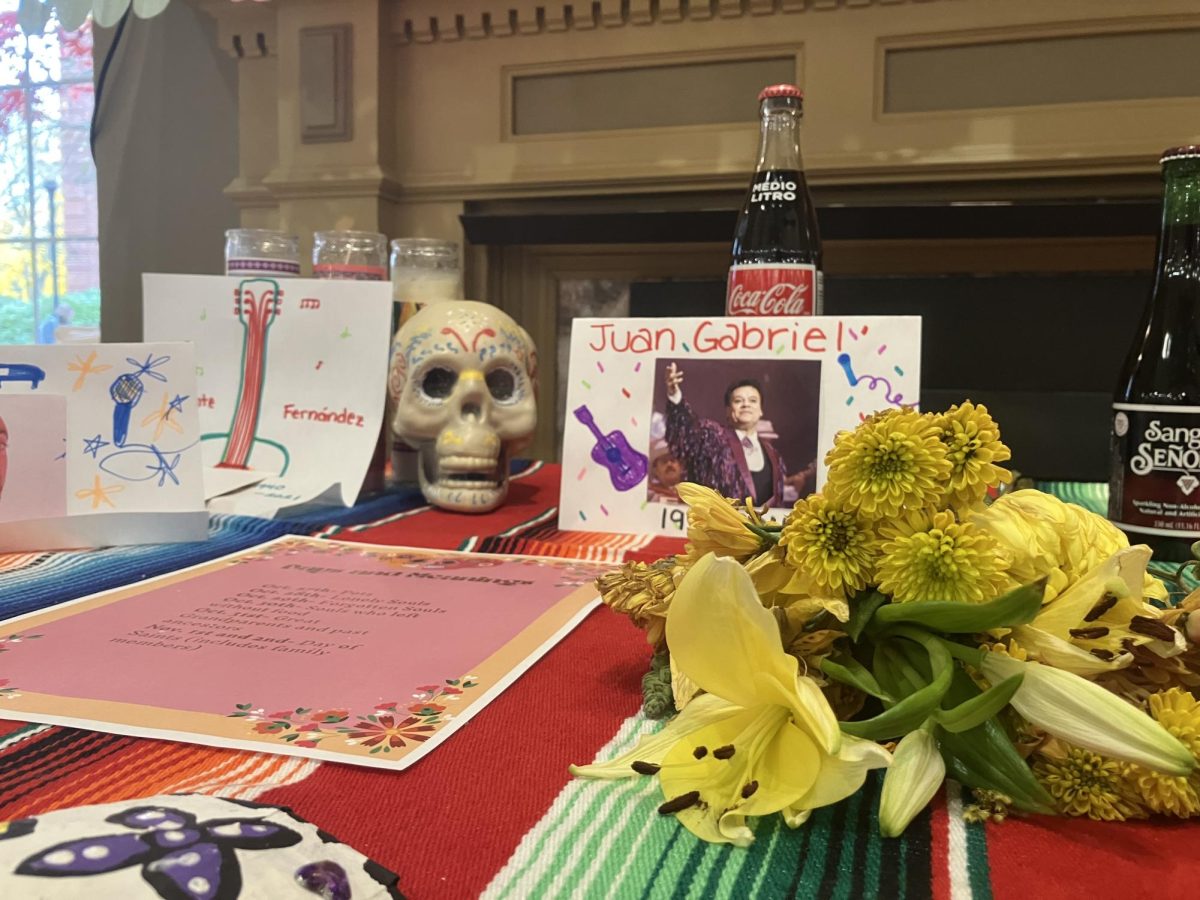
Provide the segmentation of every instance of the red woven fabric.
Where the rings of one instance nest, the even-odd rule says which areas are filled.
[[[463,898],[477,896],[512,854],[524,833],[540,819],[569,778],[568,764],[589,761],[641,703],[640,678],[648,666],[649,649],[639,633],[624,619],[606,609],[599,609],[457,734],[407,771],[397,773],[326,763],[304,782],[264,794],[259,801],[288,806],[400,874],[403,892],[410,898]]]
[[[1145,898],[1155,900],[1194,900],[1200,890],[1200,823],[1163,818],[1142,822],[1104,823],[1083,819],[1036,816],[1025,819],[1008,819],[1001,824],[988,826],[987,838],[993,895],[998,900],[1056,900],[1060,898]]]

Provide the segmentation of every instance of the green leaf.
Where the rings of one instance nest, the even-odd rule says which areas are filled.
[[[898,624],[915,624],[946,634],[974,633],[1031,622],[1040,609],[1045,583],[1043,579],[1031,584],[1019,587],[988,603],[976,604],[948,601],[917,601],[902,603],[889,603],[876,610],[872,626],[877,629]]]
[[[963,782],[973,787],[981,787],[997,791],[1009,797],[1018,808],[1033,812],[1050,813],[1054,811],[1053,800],[1035,778],[1031,770],[996,723],[990,721],[982,726],[957,734],[951,733],[939,727],[934,732],[949,771],[955,771],[955,763],[972,774],[971,778],[962,778]]]
[[[950,686],[954,667],[950,655],[934,640],[926,649],[932,647],[931,660],[935,676],[932,682],[900,700],[888,709],[871,719],[841,723],[841,731],[858,737],[879,741],[902,736],[922,725],[938,707],[943,697]],[[877,657],[880,650],[885,654],[898,652],[881,645],[877,650]]]
[[[889,703],[896,703],[895,697],[884,690],[869,670],[850,655],[845,655],[835,662],[831,657],[821,661],[820,666],[821,671],[833,679]]]
[[[962,732],[981,725],[1001,711],[1009,702],[1023,681],[1023,675],[1016,675],[994,685],[982,693],[951,708],[937,711],[934,716],[938,724],[948,731],[954,733]]]
[[[249,710],[253,704],[249,703],[246,703],[244,704],[235,704],[235,707],[240,710]]]
[[[879,608],[886,603],[888,598],[877,590],[860,593],[850,604],[850,617],[844,629],[853,641],[857,643],[863,630]]]

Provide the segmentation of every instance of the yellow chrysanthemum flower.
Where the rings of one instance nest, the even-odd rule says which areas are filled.
[[[648,565],[641,562],[630,562],[613,572],[599,578],[596,584],[604,603],[616,611],[627,615],[634,624],[646,632],[647,641],[654,646],[660,646],[664,640],[666,615],[676,587],[676,576],[683,571],[672,563]]]
[[[829,499],[842,507],[855,509],[868,518],[875,520],[894,517],[906,509],[943,505],[951,467],[933,416],[921,414],[910,408],[872,416],[853,431],[840,433],[826,459],[828,475],[824,492]]]
[[[758,552],[763,544],[762,538],[749,529],[750,520],[741,507],[710,488],[691,483],[682,483],[676,487],[680,497],[688,506],[687,516],[688,526],[685,562],[693,562],[710,552],[720,556],[731,556],[743,560]]]
[[[1130,818],[1144,818],[1146,813],[1130,795],[1128,783],[1124,775],[1124,764],[1104,758],[1088,750],[1061,745],[1061,755],[1043,755],[1034,766],[1035,775],[1057,802],[1063,813],[1074,816],[1083,816],[1102,821],[1123,821]]]
[[[897,602],[934,600],[976,603],[988,601],[998,596],[1006,582],[1006,561],[992,537],[972,524],[956,522],[953,512],[941,511],[932,514],[912,513],[895,524],[882,527],[882,555],[878,568],[879,589]]]
[[[1011,559],[1012,586],[1029,583],[1043,577],[1049,577],[1045,599],[1049,601],[1082,578],[1118,551],[1129,546],[1126,536],[1103,517],[1038,490],[1020,490],[1002,496],[984,509],[972,513],[969,520],[994,536]],[[1159,580],[1146,572],[1143,582],[1143,596],[1148,599],[1164,600],[1168,593]]]
[[[951,466],[949,485],[950,503],[965,507],[980,503],[986,495],[988,488],[1011,482],[1012,474],[996,464],[1011,459],[1011,451],[1000,439],[999,428],[984,406],[968,402],[953,406],[944,413],[935,417],[940,439],[945,446]]]
[[[1132,785],[1147,807],[1154,812],[1186,818],[1200,814],[1200,776],[1195,772],[1189,776],[1171,776],[1136,765],[1128,765],[1126,774]],[[1150,712],[1154,719],[1189,749],[1196,758],[1200,760],[1200,703],[1189,693],[1178,688],[1152,694],[1149,701]]]
[[[839,595],[852,594],[864,588],[872,579],[874,572],[876,537],[869,522],[851,508],[834,503],[821,494],[815,494],[796,503],[781,533],[779,544],[785,549],[787,563],[819,588]]]

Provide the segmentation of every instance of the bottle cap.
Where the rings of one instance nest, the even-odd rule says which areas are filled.
[[[1184,159],[1193,159],[1200,158],[1200,145],[1186,145],[1168,149],[1163,152],[1160,160],[1160,164],[1173,160]]]
[[[777,84],[766,87],[762,90],[758,97],[759,102],[769,98],[786,97],[792,97],[803,101],[803,91],[795,85],[789,84]]]

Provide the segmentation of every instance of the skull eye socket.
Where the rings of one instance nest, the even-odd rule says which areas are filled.
[[[427,397],[440,400],[449,397],[453,390],[457,380],[457,373],[449,369],[441,367],[436,367],[429,370],[422,376],[420,384],[421,390]]]
[[[516,391],[516,380],[512,372],[504,368],[493,370],[486,375],[486,382],[491,396],[500,403],[512,400]]]

